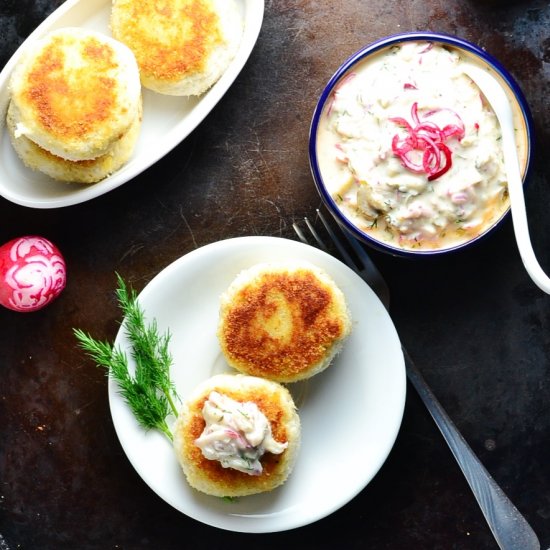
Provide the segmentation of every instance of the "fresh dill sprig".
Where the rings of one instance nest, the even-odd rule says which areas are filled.
[[[95,362],[97,366],[105,368],[107,372],[119,385],[119,392],[130,407],[140,425],[146,429],[158,429],[172,441],[173,437],[166,420],[171,413],[176,417],[178,413],[175,402],[178,398],[174,385],[170,378],[170,368],[172,360],[169,350],[170,333],[159,334],[156,319],[146,325],[143,310],[137,300],[137,295],[133,289],[127,287],[121,276],[117,273],[118,287],[116,291],[119,306],[124,316],[123,327],[131,346],[131,356],[136,364],[133,376],[129,370],[128,357],[125,352],[107,342],[96,340],[80,329],[72,329],[80,346]]]

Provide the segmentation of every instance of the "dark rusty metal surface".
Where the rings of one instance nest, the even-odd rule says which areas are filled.
[[[71,327],[80,327],[103,339],[114,339],[119,320],[114,293],[116,270],[139,291],[163,268],[192,249],[225,238],[244,235],[269,235],[293,238],[292,221],[314,213],[320,202],[310,175],[307,154],[308,125],[319,93],[339,64],[362,46],[385,35],[411,30],[446,31],[477,43],[505,64],[520,84],[530,104],[536,126],[537,144],[534,173],[525,193],[533,243],[542,265],[550,271],[550,199],[548,153],[550,142],[550,4],[545,0],[506,3],[469,0],[352,0],[332,1],[267,0],[262,33],[247,65],[223,100],[189,137],[153,167],[115,191],[84,204],[57,210],[31,210],[0,199],[0,243],[25,234],[41,234],[60,246],[68,265],[68,285],[58,301],[32,315],[0,310],[0,532],[11,549],[151,549],[263,547],[413,549],[493,549],[497,546],[447,447],[413,391],[409,391],[403,424],[395,446],[378,475],[354,500],[324,520],[290,532],[265,535],[244,535],[217,530],[185,517],[163,502],[136,474],[118,442],[109,413],[105,376],[75,348]],[[550,544],[550,299],[535,287],[522,268],[509,220],[494,236],[467,252],[426,262],[412,262],[372,253],[392,289],[392,315],[401,339],[474,450],[537,532],[545,549]],[[61,4],[60,0],[0,1],[0,67],[42,19]]]

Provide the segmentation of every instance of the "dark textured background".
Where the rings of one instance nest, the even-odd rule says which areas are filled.
[[[58,210],[31,210],[0,199],[0,243],[31,232],[50,238],[61,248],[69,267],[68,286],[58,301],[40,312],[26,315],[0,310],[0,532],[11,549],[148,549],[265,547],[408,549],[493,549],[497,546],[452,456],[412,388],[409,392],[402,428],[393,451],[374,481],[349,504],[316,524],[289,532],[265,535],[241,535],[206,527],[173,510],[151,491],[136,474],[119,445],[109,414],[105,378],[75,347],[71,329],[80,326],[100,338],[114,339],[119,319],[114,296],[115,269],[139,291],[159,271],[186,252],[219,239],[244,235],[270,235],[294,238],[291,222],[313,213],[320,204],[308,169],[307,144],[310,117],[319,93],[341,61],[367,43],[386,35],[407,30],[430,30],[452,33],[475,42],[502,61],[520,83],[533,113],[538,137],[534,173],[525,194],[533,242],[542,266],[550,272],[549,147],[550,4],[544,0],[499,3],[462,0],[341,0],[267,0],[263,29],[252,56],[232,88],[199,128],[161,161],[125,186],[88,203]],[[509,219],[496,234],[473,249],[445,258],[413,262],[373,253],[392,289],[392,315],[401,338],[443,404],[483,462],[539,534],[543,549],[550,547],[550,298],[535,287],[522,268]],[[58,0],[0,0],[0,68],[42,19],[62,3]]]

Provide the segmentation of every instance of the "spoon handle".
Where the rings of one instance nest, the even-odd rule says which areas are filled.
[[[478,86],[491,105],[500,125],[502,134],[502,146],[514,231],[520,256],[527,272],[535,284],[546,293],[550,294],[550,279],[541,267],[534,253],[530,239],[523,190],[523,186],[516,147],[514,118],[510,102],[501,84],[487,71],[470,63],[466,63],[462,65],[464,71]]]
[[[470,487],[499,546],[503,550],[540,550],[540,543],[535,533],[528,523],[494,480],[476,456],[432,392],[405,349],[403,350],[408,378],[415,388],[430,413],[457,461]]]
[[[510,198],[512,220],[518,248],[522,261],[526,270],[535,284],[546,293],[550,294],[550,279],[541,267],[534,252],[530,238],[527,217],[523,188],[516,151],[515,143],[511,138],[510,133],[506,133],[503,137],[503,150],[506,169],[508,176],[508,190]]]

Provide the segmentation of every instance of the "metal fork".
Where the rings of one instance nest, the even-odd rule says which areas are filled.
[[[414,387],[430,413],[457,461],[469,485],[500,548],[504,550],[540,550],[540,544],[535,532],[487,471],[436,398],[403,346],[402,349],[406,367],[407,377]],[[353,259],[342,241],[336,234],[321,212],[317,209],[317,214],[327,233],[346,264],[361,276],[377,295],[388,311],[390,296],[386,282],[360,243],[345,231],[340,231],[356,254],[357,260]],[[325,243],[308,218],[303,219],[317,246],[326,252],[331,253]],[[294,222],[293,228],[302,242],[310,244],[300,226]]]

